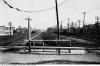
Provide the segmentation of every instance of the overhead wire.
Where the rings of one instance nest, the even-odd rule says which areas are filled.
[[[9,4],[6,0],[2,0],[9,8],[14,9],[21,12],[25,12],[29,13],[40,12],[48,11],[55,8],[55,6],[50,8],[45,9],[36,11],[31,11],[27,10],[27,11],[19,9],[20,8],[16,8]],[[67,2],[69,0],[65,0],[65,1],[57,5],[59,6]]]
[[[87,13],[91,13],[95,11],[100,10],[100,8],[97,8],[87,11]]]

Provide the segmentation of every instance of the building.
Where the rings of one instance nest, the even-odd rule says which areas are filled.
[[[0,36],[3,36],[10,35],[10,32],[12,36],[13,35],[14,27],[10,27],[0,26]],[[11,32],[10,30],[11,28]]]

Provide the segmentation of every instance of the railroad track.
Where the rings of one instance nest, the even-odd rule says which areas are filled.
[[[80,47],[94,47],[92,46],[87,44],[81,43],[83,44],[71,41],[72,45]]]
[[[43,33],[39,33],[35,35],[31,38],[33,39],[39,36],[43,38],[44,37],[46,38],[44,39],[42,40],[49,40],[47,39],[52,40],[57,39],[56,36],[57,38],[57,34],[51,34]],[[76,41],[74,41],[63,36],[60,36],[61,39],[66,39],[71,40],[71,45],[77,47],[93,47],[93,45],[82,43],[80,43]],[[18,41],[17,39],[14,45],[13,43],[14,46],[18,46],[20,41],[22,44],[22,40],[18,39]],[[7,45],[10,46],[13,44],[9,44],[11,45]],[[43,35],[42,36],[42,34],[43,34]]]
[[[71,40],[71,47],[74,47],[72,46],[77,47],[81,47],[90,48],[94,48],[94,50],[88,49],[90,50],[85,50],[89,53],[93,53],[98,54],[100,55],[100,53],[95,51],[95,49],[98,49],[96,47],[99,47],[97,46],[95,47],[95,45],[91,44],[81,43]],[[50,35],[48,35],[52,37],[53,35],[53,37],[58,35],[52,34]],[[59,36],[66,39],[67,39],[67,38],[63,36]]]
[[[71,40],[71,44],[74,46],[81,47],[87,47],[92,48],[90,47],[95,47],[95,45],[87,43],[81,43],[68,38],[69,37],[60,36],[60,38],[67,39]],[[56,34],[52,34],[48,36],[52,37],[56,37],[58,35]]]

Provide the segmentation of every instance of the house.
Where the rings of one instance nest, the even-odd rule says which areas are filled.
[[[12,36],[13,34],[14,27],[10,27],[0,26],[0,36],[3,36],[10,35],[10,32]]]

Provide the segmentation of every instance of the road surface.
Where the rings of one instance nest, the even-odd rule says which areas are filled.
[[[34,53],[32,54],[25,54],[21,53],[23,54],[19,53],[0,53],[0,64],[100,64],[100,56],[93,54],[80,54],[76,55],[78,54],[75,55],[71,54],[73,55],[70,54],[64,55],[48,54],[48,56],[46,52],[43,54]],[[62,61],[64,62],[61,62]]]

